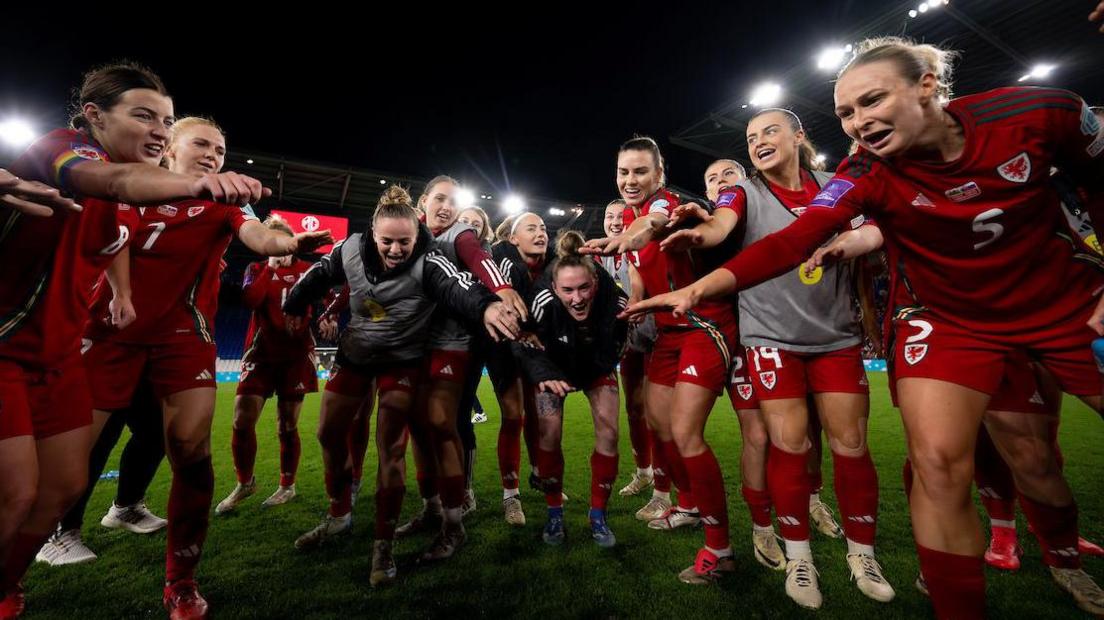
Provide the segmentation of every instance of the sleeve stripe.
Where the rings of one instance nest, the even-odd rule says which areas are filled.
[[[498,287],[506,286],[507,284],[501,272],[491,259],[484,259],[480,263],[486,271],[490,274],[492,282]]]
[[[445,273],[447,277],[455,279],[459,282],[460,286],[466,290],[470,289],[472,282],[466,275],[458,270],[446,257],[439,255],[429,255],[427,260],[439,266]]]

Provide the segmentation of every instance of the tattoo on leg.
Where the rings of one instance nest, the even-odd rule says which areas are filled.
[[[541,392],[536,395],[536,403],[538,416],[542,417],[557,416],[562,415],[563,399],[554,394],[546,392]]]

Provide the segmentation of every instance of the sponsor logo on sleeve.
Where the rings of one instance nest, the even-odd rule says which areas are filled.
[[[731,205],[735,201],[736,193],[733,191],[725,191],[718,197],[716,205],[719,207],[726,207]]]
[[[955,202],[963,202],[981,195],[981,190],[975,181],[971,181],[963,185],[950,189],[945,192],[945,196],[949,199]]]
[[[1031,162],[1026,152],[1021,153],[997,167],[997,171],[1000,176],[1006,180],[1016,183],[1025,183],[1029,180],[1031,172]]]
[[[663,198],[660,198],[653,201],[649,206],[648,213],[662,213],[666,214],[670,205],[669,201]]]
[[[833,178],[826,183],[818,194],[811,201],[810,206],[819,206],[823,207],[834,208],[839,200],[854,187],[854,183],[838,178]]]
[[[174,217],[178,214],[178,210],[175,206],[169,205],[162,205],[156,208],[158,213],[167,217]]]

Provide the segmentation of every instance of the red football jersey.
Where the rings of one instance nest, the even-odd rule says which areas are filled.
[[[23,179],[39,181],[59,189],[85,207],[80,214],[58,211],[50,217],[35,217],[8,210],[0,211],[0,264],[4,265],[5,276],[0,279],[0,356],[40,368],[52,367],[79,349],[81,333],[87,321],[90,296],[95,283],[120,250],[126,246],[137,224],[136,210],[124,204],[83,197],[75,194],[68,181],[69,170],[78,163],[89,160],[109,161],[106,153],[89,135],[74,130],[58,129],[37,140],[9,169]]]
[[[707,272],[696,265],[694,252],[660,252],[658,241],[652,241],[639,252],[637,269],[641,276],[648,297],[672,291],[690,284]],[[659,327],[688,327],[701,319],[728,324],[735,321],[735,312],[730,302],[708,301],[697,306],[692,316],[676,318],[670,313],[657,313],[656,322]],[[669,217],[679,204],[679,198],[674,194],[662,188],[642,204],[641,217],[653,213],[660,213]]]
[[[740,288],[746,288],[797,264],[814,251],[831,233],[860,224],[865,214],[875,218],[883,233],[892,276],[891,302],[895,308],[922,306],[941,319],[980,333],[1004,338],[1033,332],[1070,319],[1094,300],[1104,280],[1093,264],[1100,260],[1077,250],[1069,235],[1050,176],[1051,166],[1068,173],[1097,193],[1104,182],[1104,137],[1093,114],[1079,97],[1066,91],[1040,88],[1003,88],[954,100],[946,108],[965,129],[965,148],[954,162],[885,161],[863,150],[846,159],[796,223],[748,248],[725,266],[736,275]]]
[[[251,263],[247,268],[243,284],[243,298],[247,306],[253,309],[245,342],[246,355],[251,361],[280,362],[299,359],[314,349],[314,340],[310,330],[309,314],[295,333],[288,333],[282,306],[289,290],[311,266],[310,262],[294,259],[289,267],[270,267],[267,260]]]
[[[97,291],[87,336],[95,340],[109,340],[132,344],[164,344],[197,337],[206,342],[212,342],[219,287],[219,262],[232,238],[246,221],[257,219],[249,206],[242,207],[200,200],[185,200],[173,204],[139,209],[140,221],[131,246],[131,274],[132,298],[137,317],[134,323],[122,330],[113,329],[103,319],[109,312],[110,291]]]

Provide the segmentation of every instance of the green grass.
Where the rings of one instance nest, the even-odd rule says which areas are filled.
[[[396,547],[400,576],[395,586],[374,592],[367,584],[373,516],[370,484],[355,509],[354,535],[314,553],[297,553],[291,541],[315,524],[325,506],[320,451],[313,434],[317,424],[318,395],[307,398],[300,427],[304,443],[296,501],[268,511],[259,505],[277,484],[278,447],[271,401],[258,429],[257,494],[231,517],[214,517],[198,579],[218,618],[448,617],[728,617],[907,618],[928,617],[931,607],[911,585],[918,571],[900,475],[905,452],[900,419],[889,403],[884,374],[873,373],[870,442],[880,478],[881,495],[878,546],[885,573],[899,593],[895,602],[880,605],[863,597],[848,580],[844,542],[814,536],[813,545],[826,603],[819,613],[799,611],[783,593],[783,575],[763,568],[752,558],[749,515],[739,495],[739,431],[727,398],[716,406],[706,434],[725,470],[739,572],[715,588],[696,588],[680,584],[674,575],[690,563],[702,539],[700,531],[654,532],[632,517],[645,498],[611,498],[610,523],[619,540],[616,549],[600,550],[589,539],[586,514],[589,485],[588,457],[593,444],[592,426],[584,398],[570,397],[565,432],[568,543],[563,548],[549,548],[540,541],[544,498],[526,488],[522,493],[529,524],[523,529],[508,528],[502,520],[495,445],[499,415],[486,381],[479,396],[489,407],[490,422],[476,426],[480,449],[476,474],[477,511],[467,521],[468,543],[452,561],[428,568],[415,566],[416,555],[429,543],[426,537],[400,541]],[[164,532],[144,537],[102,528],[98,523],[114,494],[114,481],[99,483],[85,519],[85,540],[101,557],[91,564],[54,568],[36,564],[26,578],[29,618],[125,618],[162,616],[160,593],[163,575]],[[1061,435],[1067,474],[1080,503],[1082,533],[1091,539],[1104,540],[1104,498],[1098,464],[1104,461],[1104,427],[1095,414],[1073,399],[1066,399]],[[991,617],[1077,617],[1081,612],[1054,586],[1041,562],[1039,548],[1020,522],[1021,539],[1026,550],[1023,569],[1015,574],[987,571]],[[233,385],[220,385],[214,431],[215,503],[235,484],[230,451]],[[169,469],[163,465],[149,493],[149,507],[164,516],[169,484]],[[620,488],[633,469],[627,436],[622,424]],[[835,508],[830,459],[825,459],[825,499]],[[420,505],[412,478],[403,514],[406,518]],[[1104,577],[1104,561],[1089,558],[1085,568],[1099,579]],[[117,451],[107,468],[117,469]],[[366,463],[375,463],[374,447]]]

